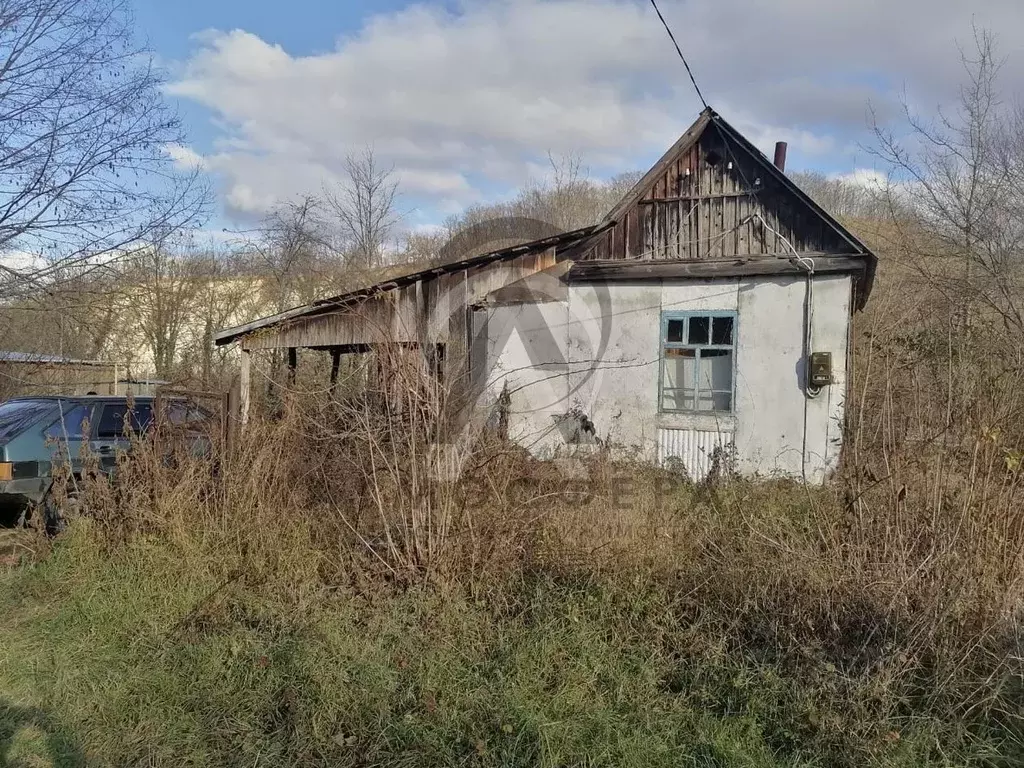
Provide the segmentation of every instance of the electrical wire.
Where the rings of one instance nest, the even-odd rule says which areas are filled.
[[[780,232],[769,225],[760,212],[757,212],[749,216],[747,220],[756,219],[760,221],[763,227],[776,236],[793,254],[793,258],[789,260],[798,262],[804,269],[812,274],[814,273],[814,264],[813,260],[806,256],[802,256],[788,239]]]
[[[802,352],[804,364],[803,378],[804,405],[803,409],[802,462],[801,470],[803,482],[807,483],[809,405],[811,400],[819,396],[821,389],[811,386],[810,377],[810,358],[813,347],[812,329],[814,308],[813,287],[815,269],[813,260],[800,254],[790,241],[779,232],[770,226],[760,213],[754,215],[766,229],[776,235],[792,252],[793,256],[789,261],[802,267],[806,274],[806,282],[803,315],[804,330],[802,342]],[[831,409],[830,402],[826,412],[826,439],[825,454],[827,458],[828,442],[828,420]],[[828,396],[831,398],[831,388]]]
[[[742,180],[744,189],[750,190],[751,197],[756,199],[761,189],[757,187],[752,187],[730,143],[718,122],[717,115],[712,114],[710,122],[717,132],[724,148],[735,169]],[[701,102],[706,109],[710,108],[708,103],[704,97],[686,58],[669,25],[658,7],[656,0],[651,0],[651,4],[675,48],[685,68],[693,86]],[[791,244],[779,233],[775,232],[793,251],[795,258],[804,268],[810,270],[813,274],[813,262],[808,266],[808,260],[798,254]],[[767,227],[771,229],[759,213],[754,216],[749,216],[739,225],[735,229],[756,217]]]
[[[684,66],[696,92],[706,110],[709,106],[696,81],[692,71],[670,27],[661,12],[655,0],[651,0],[651,3],[675,48]]]
[[[669,25],[658,7],[656,0],[650,0],[651,4],[675,48],[685,68],[698,97],[705,109],[710,109],[709,105],[702,93],[689,64]],[[757,197],[761,189],[751,187],[742,167],[734,153],[731,145],[718,123],[716,115],[712,115],[711,122],[718,134],[724,148],[741,178],[745,189],[749,189],[753,198]],[[802,259],[797,253],[796,259]]]
[[[648,257],[670,252],[674,250],[678,252],[682,249],[691,245],[707,243],[707,247],[709,251],[728,236],[757,217],[753,214],[746,217],[729,229],[720,233],[702,238],[698,238],[679,243],[670,242],[662,246],[656,247],[640,253],[633,258],[646,261]],[[689,220],[689,214],[683,219],[683,223]],[[696,205],[691,212],[698,210]]]

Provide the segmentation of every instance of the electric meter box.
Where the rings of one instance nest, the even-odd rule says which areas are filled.
[[[819,388],[831,385],[833,383],[832,362],[832,356],[830,352],[815,352],[810,355],[809,364],[809,385],[815,388]]]

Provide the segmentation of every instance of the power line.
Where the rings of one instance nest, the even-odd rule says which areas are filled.
[[[670,27],[661,12],[655,0],[650,1],[674,46],[684,66],[696,92],[705,109],[709,108],[708,102],[704,98],[691,69]],[[751,188],[744,172],[733,152],[729,142],[726,138],[717,120],[713,117],[711,121],[717,131],[725,149],[732,160],[736,169],[740,175],[746,189],[751,190],[755,197],[760,190]]]
[[[674,46],[687,72],[695,90],[705,109],[709,106],[707,102],[704,98],[691,69],[670,27],[661,12],[655,0],[650,1]]]

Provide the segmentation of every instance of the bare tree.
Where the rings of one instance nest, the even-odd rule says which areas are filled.
[[[196,323],[200,298],[206,279],[204,258],[186,246],[176,252],[166,247],[153,248],[133,259],[122,280],[125,319],[137,321],[143,339],[152,357],[153,371],[158,378],[171,379],[175,376],[180,348],[185,336]]]
[[[176,174],[167,148],[182,141],[178,118],[168,109],[160,94],[161,77],[147,52],[133,44],[130,12],[123,0],[0,0],[0,253],[27,252],[42,262],[23,268],[3,266],[5,295],[10,296],[52,281],[72,268],[87,268],[102,253],[101,264],[194,220],[202,211],[205,192],[197,171],[183,176]]]
[[[197,316],[190,348],[185,352],[192,361],[198,361],[198,371],[193,364],[192,373],[201,380],[205,388],[216,388],[222,383],[223,375],[232,351],[229,347],[216,348],[214,338],[217,331],[236,324],[262,312],[262,306],[250,307],[253,297],[259,295],[260,279],[252,271],[244,253],[232,251],[217,253],[212,251],[203,258],[203,273],[195,303]]]
[[[637,184],[644,174],[638,171],[626,172],[605,180],[594,180],[580,156],[572,154],[558,156],[548,153],[551,172],[547,178],[532,180],[511,200],[488,205],[473,205],[459,215],[450,216],[435,231],[406,233],[399,259],[410,264],[443,263],[466,258],[596,223]]]
[[[897,279],[901,286],[898,318],[886,317],[892,330],[879,336],[878,346],[907,373],[908,402],[943,401],[941,420],[925,427],[926,431],[962,449],[978,431],[1002,423],[1019,425],[1020,402],[1016,397],[1024,370],[1024,220],[1024,121],[1019,110],[1001,100],[999,89],[1000,64],[992,34],[975,29],[973,50],[960,52],[965,74],[956,108],[922,116],[905,107],[905,120],[894,128],[875,125],[877,156],[888,165],[890,180],[885,194],[891,210],[888,223],[876,233],[879,250],[886,254],[879,276],[883,284]]]
[[[262,276],[266,303],[280,311],[321,298],[331,294],[337,282],[331,268],[332,254],[331,240],[322,216],[322,203],[316,198],[307,196],[298,200],[280,204],[265,218],[255,238],[245,244],[251,255],[252,271]]]
[[[532,180],[514,202],[518,215],[525,215],[546,221],[561,230],[567,231],[592,223],[595,217],[593,207],[595,186],[590,180],[589,169],[585,166],[581,154],[569,153],[557,157],[549,152],[547,157],[551,172],[548,180]]]
[[[944,295],[958,330],[965,331],[975,310],[993,313],[1020,333],[1024,333],[1024,221],[1024,119],[1001,102],[998,90],[999,62],[992,33],[975,29],[975,54],[961,53],[966,74],[957,109],[950,114],[940,110],[934,118],[924,118],[906,109],[907,136],[898,136],[892,131],[876,125],[877,153],[889,166],[892,180],[886,193],[905,246],[933,287]]]
[[[399,220],[395,206],[398,193],[398,184],[393,168],[380,166],[372,149],[366,148],[361,154],[347,156],[345,164],[348,181],[336,189],[328,188],[324,190],[325,201],[337,219],[341,234],[350,254],[349,263],[357,268],[372,269],[386,264],[386,244]]]
[[[886,198],[884,183],[870,184],[860,184],[845,178],[831,178],[817,171],[804,171],[787,174],[796,184],[828,212],[842,219],[860,218],[883,219],[890,213],[889,202]]]

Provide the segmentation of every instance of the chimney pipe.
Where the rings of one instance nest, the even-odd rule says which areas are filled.
[[[785,171],[787,151],[787,142],[780,141],[776,143],[775,149],[774,164],[780,171]]]

